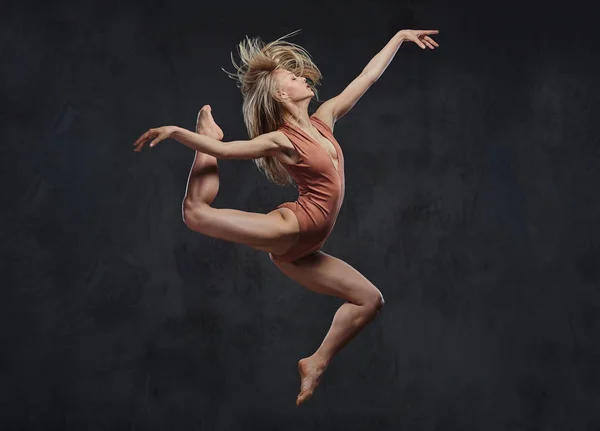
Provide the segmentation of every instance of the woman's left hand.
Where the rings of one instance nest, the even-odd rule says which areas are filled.
[[[149,146],[153,147],[160,142],[171,137],[173,133],[177,128],[176,126],[162,126],[162,127],[150,129],[140,136],[134,143],[134,151],[138,152],[141,151],[146,141],[152,139],[152,140]]]
[[[437,30],[413,30],[407,29],[405,30],[401,30],[399,33],[404,40],[412,41],[423,49],[427,47],[431,49],[435,49],[435,47],[439,47],[439,44],[434,41],[429,35],[432,34],[437,34],[440,32]]]

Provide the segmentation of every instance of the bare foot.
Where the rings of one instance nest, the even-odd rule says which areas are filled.
[[[301,389],[296,401],[297,406],[310,399],[319,383],[321,375],[322,375],[328,366],[313,356],[302,359],[298,362],[298,367],[301,379]]]
[[[222,129],[217,125],[212,116],[211,109],[210,105],[204,105],[198,113],[196,127],[196,133],[202,134],[220,140],[222,140],[224,136]]]

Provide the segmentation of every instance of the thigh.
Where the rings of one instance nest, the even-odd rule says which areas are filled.
[[[285,275],[305,287],[315,292],[340,298],[358,305],[371,304],[379,301],[384,302],[380,291],[365,277],[360,272],[344,261],[321,251],[294,262],[284,262],[271,259]]]
[[[286,208],[282,209],[277,209],[266,214],[249,212],[232,209],[224,209],[214,208],[207,205],[197,209],[193,224],[194,230],[208,236],[219,239],[247,245],[259,250],[275,254],[283,254],[297,242],[299,235],[299,227],[296,217],[292,211]]]

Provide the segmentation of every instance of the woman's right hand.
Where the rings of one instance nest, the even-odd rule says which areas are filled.
[[[134,151],[139,152],[141,151],[146,141],[152,138],[152,140],[149,146],[152,147],[164,140],[171,138],[172,134],[178,128],[175,126],[162,126],[162,127],[150,129],[141,135],[134,143]]]

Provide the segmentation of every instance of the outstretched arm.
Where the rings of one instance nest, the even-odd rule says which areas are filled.
[[[209,136],[199,134],[177,126],[162,126],[162,127],[150,129],[139,137],[134,143],[134,151],[140,152],[146,142],[151,140],[149,146],[154,147],[160,142],[167,139],[173,139],[193,150],[208,154],[220,159],[254,159],[274,155],[282,149],[281,143],[281,132],[276,131],[263,134],[256,137],[250,140],[240,140],[227,142],[223,142]]]
[[[352,81],[339,95],[332,98],[325,102],[320,106],[315,114],[328,124],[332,125],[340,118],[348,112],[365,93],[375,81],[376,82],[386,69],[394,57],[401,44],[405,41],[412,41],[419,45],[423,50],[428,46],[431,50],[439,46],[429,35],[438,33],[438,30],[402,30],[397,33],[394,36],[382,50],[368,63],[359,76]]]

